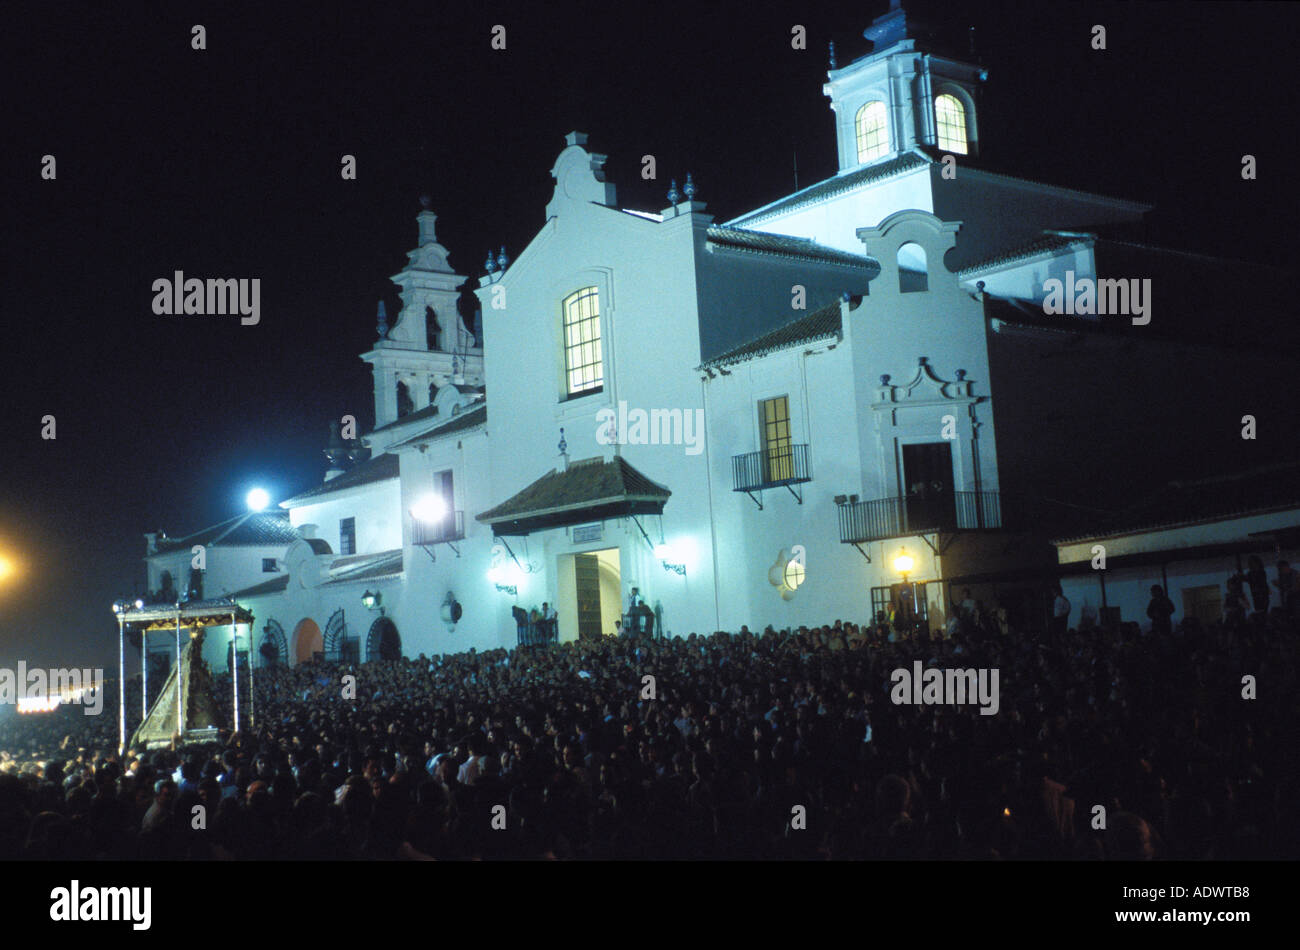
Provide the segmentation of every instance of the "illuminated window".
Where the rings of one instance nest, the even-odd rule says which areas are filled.
[[[763,445],[764,480],[770,483],[793,478],[793,450],[790,423],[788,397],[781,396],[759,402],[759,413]]]
[[[567,392],[570,396],[602,390],[603,385],[603,366],[598,293],[594,286],[578,290],[563,300],[565,364]]]
[[[968,152],[965,109],[959,99],[949,94],[943,94],[935,98],[935,107],[938,141],[938,146],[941,150],[963,154]]]
[[[858,162],[867,162],[881,157],[888,153],[890,146],[887,124],[887,111],[884,102],[878,100],[866,103],[858,112],[856,118]]]

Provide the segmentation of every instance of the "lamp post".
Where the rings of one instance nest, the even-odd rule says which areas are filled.
[[[181,684],[182,677],[181,660],[181,624],[179,602],[176,606],[176,659],[175,663],[176,685],[177,734],[183,733],[183,698]]]
[[[255,642],[253,619],[251,615],[247,625],[250,642],[250,647],[248,653],[249,671],[249,718],[250,728],[255,728],[255,714],[256,710],[255,695],[255,682],[253,668],[253,658]]]
[[[141,659],[142,681],[142,724],[148,713],[147,668],[147,627],[141,629]]]
[[[238,662],[237,655],[238,629],[236,621],[236,615],[232,612],[231,619],[232,634],[231,645],[231,658],[234,731],[238,732],[240,728],[240,723],[238,689]]]
[[[130,602],[123,601],[113,603],[113,609],[118,618],[119,624],[119,756],[125,757],[126,749],[126,725],[125,718],[126,712],[125,689],[125,613],[132,606]],[[143,601],[138,599],[133,602],[137,610],[143,607]]]
[[[902,577],[903,583],[908,589],[911,599],[911,614],[909,618],[909,626],[913,622],[917,614],[915,584],[908,581],[908,574],[912,572],[915,566],[914,560],[903,548],[895,559],[894,564],[895,569]]]
[[[125,669],[124,606],[120,603],[114,603],[114,611],[117,615],[119,623],[119,757],[124,759],[126,751],[125,718],[126,707],[125,702]]]

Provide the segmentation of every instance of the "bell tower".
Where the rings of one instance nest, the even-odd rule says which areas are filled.
[[[463,325],[457,309],[459,290],[467,278],[454,272],[449,263],[449,252],[437,241],[435,227],[437,216],[430,208],[430,198],[421,197],[422,210],[417,216],[419,246],[408,253],[408,264],[391,280],[401,288],[402,309],[391,327],[381,301],[377,321],[378,342],[361,358],[373,366],[376,429],[431,406],[435,391],[449,383],[483,385],[482,345]]]
[[[988,75],[982,67],[935,54],[924,39],[919,39],[920,25],[910,22],[899,0],[892,0],[889,11],[874,20],[862,35],[872,44],[869,52],[840,68],[833,55],[823,92],[830,98],[836,121],[840,174],[887,161],[920,145],[955,155],[975,155],[978,151],[978,128],[974,90]]]

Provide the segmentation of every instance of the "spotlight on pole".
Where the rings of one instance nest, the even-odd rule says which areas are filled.
[[[253,511],[262,511],[270,504],[270,497],[266,490],[259,487],[251,490],[246,497],[246,503],[248,508]]]

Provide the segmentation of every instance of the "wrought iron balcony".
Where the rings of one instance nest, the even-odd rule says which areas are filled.
[[[417,519],[413,521],[413,545],[424,546],[454,542],[464,539],[464,514],[462,510],[456,510],[436,521],[423,521]]]
[[[802,499],[792,486],[812,480],[807,444],[794,444],[779,450],[770,449],[733,456],[732,460],[733,476],[733,491],[749,493],[761,510],[762,504],[752,493],[766,489],[787,487],[801,504]]]
[[[839,505],[840,542],[855,544],[932,532],[951,532],[971,530],[993,530],[1003,528],[1000,493],[996,491],[955,492],[946,497],[910,498],[891,497]]]

